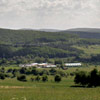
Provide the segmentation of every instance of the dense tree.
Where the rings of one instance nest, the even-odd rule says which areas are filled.
[[[86,74],[87,73],[83,71],[77,72],[75,77],[74,82],[77,84],[79,84],[83,86],[93,87],[94,86],[95,87],[100,86],[100,73],[97,69],[93,69],[90,73]]]
[[[100,86],[100,71],[99,73],[97,69],[95,69],[91,71],[89,77],[89,85],[90,87],[94,86],[97,87],[95,86]]]
[[[77,71],[74,81],[76,84],[80,84],[83,85],[83,86],[88,84],[88,77],[86,72],[82,71],[78,72]]]
[[[26,75],[22,74],[24,75],[21,75],[17,76],[17,80],[22,81],[28,81],[26,79]]]
[[[55,83],[56,82],[60,82],[61,81],[61,77],[58,73],[54,78]]]

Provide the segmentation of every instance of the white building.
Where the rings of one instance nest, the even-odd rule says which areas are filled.
[[[23,67],[32,67],[36,66],[38,68],[55,68],[56,66],[56,65],[45,63],[39,63],[41,64],[37,63],[33,63],[29,64],[21,64],[18,66]]]
[[[28,67],[37,66],[39,64],[37,63],[34,63],[30,64],[21,64],[18,66],[23,67]]]
[[[66,63],[65,66],[70,67],[75,67],[82,66],[82,64],[80,63]]]
[[[39,64],[37,63],[32,63],[31,66],[37,66]]]
[[[58,66],[50,64],[49,64],[45,67],[48,68],[56,68]]]
[[[40,68],[43,68],[47,66],[49,64],[45,63],[42,63],[38,64],[39,69]]]

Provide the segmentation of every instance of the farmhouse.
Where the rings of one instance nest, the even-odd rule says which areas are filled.
[[[70,67],[75,67],[82,66],[82,64],[80,63],[66,63],[65,66]]]

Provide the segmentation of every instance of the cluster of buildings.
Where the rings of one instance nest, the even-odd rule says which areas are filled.
[[[21,64],[18,66],[23,67],[31,67],[44,68],[56,68],[57,66],[57,65],[46,63],[33,63],[29,64]],[[64,63],[65,67],[79,67],[83,65],[80,63],[65,63],[65,65]]]
[[[33,63],[29,64],[21,64],[18,66],[23,67],[31,67],[44,68],[56,68],[57,66],[52,64],[44,63]]]

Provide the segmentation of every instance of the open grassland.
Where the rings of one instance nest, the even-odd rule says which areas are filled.
[[[76,48],[82,50],[87,54],[89,55],[94,54],[100,54],[100,45],[92,45],[90,46],[73,46]]]
[[[75,67],[67,68],[69,69],[65,71],[69,73],[76,72],[77,70],[81,71],[85,71],[89,72],[95,68],[99,70],[100,72],[100,66],[96,66],[92,65],[89,67],[83,67],[85,66],[81,67]]]
[[[73,86],[75,85],[73,79],[74,81],[74,77],[73,76],[63,77],[61,82],[59,83],[54,82],[53,78],[54,78],[53,76],[49,76],[48,82],[41,82],[43,81],[37,82],[31,82],[30,79],[31,76],[28,76],[27,79],[28,80],[27,82],[23,82],[17,81],[17,79],[16,78],[10,79],[8,78],[4,80],[0,80],[0,100],[100,100],[100,87],[94,88],[75,87]],[[77,70],[77,69],[80,70],[89,71],[93,69],[94,67],[89,67],[85,68],[70,68],[67,70],[65,71],[69,72],[73,72]],[[98,67],[96,68],[100,70],[100,67]]]
[[[34,88],[22,88],[24,89],[16,88],[8,88],[0,89],[0,100],[100,100],[100,88],[87,88],[89,89],[83,88],[77,88],[61,87],[62,88],[58,87],[51,87],[47,88],[43,87],[45,88],[40,87],[36,87]]]
[[[67,79],[65,81],[65,79],[61,82],[60,83],[50,82],[42,83],[44,82],[28,82],[22,83],[24,82],[19,82],[15,79],[11,80],[8,79],[2,82],[0,80],[0,100],[100,100],[100,95],[99,97],[100,92],[100,88],[91,88],[75,87],[71,87],[69,86],[74,85],[73,81],[74,80],[70,78],[69,80],[69,78]]]

